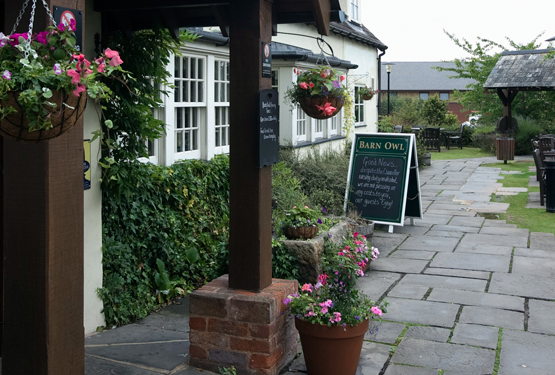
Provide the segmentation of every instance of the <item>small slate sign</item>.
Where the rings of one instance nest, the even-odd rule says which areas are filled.
[[[75,21],[75,25],[76,29],[75,31],[76,43],[75,50],[82,52],[83,48],[83,32],[82,11],[77,9],[66,8],[64,7],[54,6],[53,11],[54,9],[53,16],[55,20],[58,25],[61,23],[68,27],[70,26],[72,20]]]
[[[271,78],[271,69],[272,65],[271,50],[271,44],[269,43],[262,42],[262,77],[267,78]]]
[[[378,223],[403,226],[405,217],[422,217],[420,190],[414,134],[364,133],[356,133],[353,142],[345,200],[345,209],[348,203],[364,218]]]
[[[279,113],[278,100],[278,92],[274,89],[259,90],[259,103],[258,107],[259,123],[259,168],[277,163],[279,160],[278,154],[279,148],[279,126],[278,117]]]

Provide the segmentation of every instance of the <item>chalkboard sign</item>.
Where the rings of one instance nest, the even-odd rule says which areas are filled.
[[[349,206],[357,211],[361,217],[381,224],[398,225],[404,225],[404,217],[421,217],[421,210],[420,188],[417,164],[416,149],[414,134],[366,133],[356,133],[353,140],[345,200],[345,210]]]
[[[278,100],[278,92],[274,89],[268,89],[259,91],[259,104],[258,108],[259,122],[259,166],[260,168],[271,165],[279,161],[278,150],[279,152],[279,126],[278,117],[279,113]]]

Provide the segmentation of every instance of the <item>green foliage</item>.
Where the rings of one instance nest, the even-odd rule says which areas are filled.
[[[383,115],[385,116],[379,116],[378,125],[378,132],[389,133],[395,132],[394,131],[394,124],[391,116]]]
[[[276,199],[277,205],[277,210],[282,212],[294,206],[305,206],[308,202],[308,198],[303,194],[299,180],[295,176],[293,172],[284,161],[280,161],[280,162],[272,166],[272,197]]]
[[[299,274],[298,270],[299,266],[297,257],[292,253],[289,252],[282,242],[277,240],[272,240],[272,275],[274,278],[285,279],[297,280],[299,278]]]
[[[219,371],[221,375],[236,375],[236,370],[234,366],[229,367],[231,368],[220,368],[219,366]]]
[[[514,134],[515,144],[515,155],[531,155],[533,150],[532,147],[531,140],[535,138],[544,131],[543,127],[536,121],[529,118],[523,118],[519,116],[516,118],[518,123],[518,131]]]
[[[444,101],[440,101],[438,95],[434,95],[424,102],[421,112],[422,117],[427,124],[432,127],[439,127],[443,126],[446,122],[447,110],[447,103]]]
[[[282,223],[281,223],[283,227],[290,227],[297,228],[311,226],[316,226],[318,223],[318,219],[321,223],[321,212],[315,210],[307,206],[294,206],[284,211],[284,215]]]
[[[398,99],[400,106],[399,108],[392,112],[394,125],[402,125],[409,128],[415,125],[419,125],[423,119],[422,114],[423,103],[424,101],[417,97],[412,98],[402,98]]]
[[[455,92],[453,98],[463,105],[465,110],[471,110],[483,114],[478,123],[485,124],[495,123],[502,115],[502,103],[494,91],[484,91],[484,85],[488,77],[501,55],[501,51],[510,50],[506,46],[485,38],[477,38],[477,42],[473,44],[463,38],[459,39],[452,34],[445,32],[451,40],[472,57],[454,60],[455,68],[436,67],[437,70],[453,72],[453,78],[462,78],[473,79],[477,82],[467,85],[468,92]],[[551,121],[555,116],[555,92],[521,92],[515,98],[512,105],[513,115],[520,115],[540,121]],[[511,50],[534,50],[541,46],[536,42],[542,35],[541,33],[528,44],[519,44],[506,37]],[[494,48],[499,52],[493,52]]]
[[[160,303],[180,294],[179,287],[185,291],[198,286],[223,274],[227,268],[227,248],[229,228],[229,157],[219,156],[209,162],[192,160],[166,167],[136,162],[119,163],[113,167],[122,178],[106,186],[103,191],[103,288],[98,291],[103,300],[105,317],[108,325],[119,325],[128,323],[144,317]],[[161,296],[157,291],[170,290]]]
[[[479,148],[483,151],[489,153],[495,153],[496,147],[495,141],[496,139],[496,129],[494,125],[483,125],[475,128],[472,137],[472,142],[475,147]]]
[[[316,149],[309,150],[303,158],[297,151],[290,149],[282,149],[280,152],[280,160],[283,160],[291,170],[300,183],[302,193],[309,197],[309,205],[312,207],[325,207],[328,213],[335,215],[343,215],[343,208],[347,179],[349,160],[349,155],[343,152],[330,149],[324,150],[320,152]]]

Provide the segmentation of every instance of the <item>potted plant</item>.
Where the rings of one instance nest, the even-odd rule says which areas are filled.
[[[120,66],[122,62],[118,52],[106,49],[102,55],[90,62],[75,47],[75,21],[68,26],[61,24],[47,27],[45,31],[32,34],[31,32],[6,36],[0,33],[0,113],[0,130],[2,134],[26,141],[38,141],[53,138],[71,129],[83,113],[87,97],[106,99],[113,93],[99,78],[110,76],[115,70],[122,71]]]
[[[296,69],[297,77],[297,83],[286,91],[285,97],[292,107],[299,105],[308,116],[318,119],[327,119],[337,114],[343,105],[344,98],[349,95],[344,84],[346,76],[338,72],[334,69],[328,66],[319,66],[319,67],[303,71]]]
[[[365,86],[358,89],[358,93],[360,98],[365,101],[370,100],[374,97],[373,96],[379,92],[378,90],[374,90]]]
[[[282,222],[282,230],[285,236],[289,239],[309,239],[315,237],[318,231],[317,223],[321,225],[322,221],[318,212],[306,206],[293,206],[293,208],[284,212],[285,217]]]
[[[386,310],[387,302],[377,304],[355,288],[356,280],[364,274],[363,270],[369,262],[377,258],[379,251],[368,246],[366,239],[357,233],[353,233],[340,248],[333,246],[326,253],[324,264],[324,273],[319,276],[316,285],[304,284],[300,289],[299,293],[286,297],[283,301],[291,315],[295,316],[295,325],[299,332],[308,374],[329,375],[352,375],[356,373],[364,336],[370,325],[380,321],[382,315]]]

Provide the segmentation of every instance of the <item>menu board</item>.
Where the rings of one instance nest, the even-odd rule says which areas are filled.
[[[279,119],[278,92],[274,89],[259,90],[259,103],[258,107],[259,125],[259,166],[260,168],[274,164],[279,162]]]
[[[366,133],[356,133],[353,140],[345,200],[345,209],[351,208],[356,210],[361,217],[381,224],[400,225],[404,224],[405,213],[408,202],[410,217],[421,217],[421,203],[415,141],[414,134]],[[411,196],[407,195],[410,190]]]

